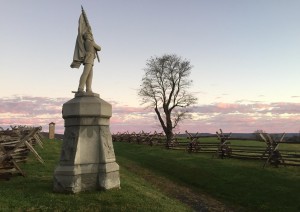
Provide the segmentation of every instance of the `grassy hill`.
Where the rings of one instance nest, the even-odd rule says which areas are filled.
[[[52,178],[54,169],[58,162],[60,153],[61,141],[55,141],[46,140],[44,148],[37,150],[46,162],[43,166],[31,157],[27,164],[22,164],[22,169],[28,174],[27,178],[15,177],[8,181],[0,181],[0,203],[2,211],[194,211],[200,211],[204,209],[210,211],[300,211],[300,167],[283,167],[277,168],[269,167],[262,169],[262,161],[246,161],[231,159],[222,159],[212,158],[210,154],[189,154],[183,151],[167,150],[160,147],[153,147],[142,145],[123,143],[114,143],[117,161],[120,166],[121,190],[84,192],[76,195],[52,193]]]
[[[54,170],[59,160],[61,141],[49,140],[44,142],[44,149],[38,149],[38,151],[45,161],[45,165],[41,164],[34,159],[34,157],[30,157],[28,163],[22,165],[22,169],[27,173],[28,177],[14,177],[9,181],[0,181],[0,211],[192,211],[189,207],[174,199],[167,196],[144,179],[122,167],[120,172],[121,186],[120,190],[84,192],[76,195],[64,194],[60,194],[52,192],[53,174]]]
[[[189,188],[196,193],[205,194],[224,203],[228,206],[238,211],[300,211],[300,196],[298,195],[300,190],[300,167],[283,167],[277,168],[269,167],[262,169],[263,161],[249,161],[233,159],[222,159],[212,158],[212,154],[189,154],[183,151],[167,150],[160,147],[154,147],[123,143],[115,143],[117,155],[121,166],[130,168],[132,166],[142,167],[157,175],[162,176],[179,184]],[[137,168],[132,170],[138,170]]]

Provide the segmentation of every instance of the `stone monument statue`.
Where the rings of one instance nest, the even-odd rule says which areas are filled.
[[[112,142],[112,138],[109,127],[109,120],[112,115],[112,106],[104,100],[100,98],[98,94],[92,93],[91,86],[94,56],[101,49],[94,41],[84,10],[82,8],[82,13],[79,20],[79,33],[77,37],[76,45],[73,59],[72,67],[78,67],[84,63],[84,70],[80,79],[79,87],[74,98],[63,104],[62,114],[65,124],[65,128],[63,142],[59,164],[54,171],[54,191],[68,193],[77,193],[83,191],[100,189],[105,190],[115,188],[120,188],[119,167],[116,161]],[[86,92],[83,91],[84,85],[86,85]]]
[[[74,52],[73,61],[71,65],[70,64],[71,68],[79,68],[82,63],[84,65],[84,69],[79,82],[78,91],[73,93],[78,93],[79,95],[83,94],[84,90],[84,85],[86,88],[86,94],[93,94],[91,86],[92,84],[93,70],[94,60],[97,55],[98,62],[100,62],[99,57],[97,51],[101,51],[101,47],[95,43],[92,32],[91,27],[89,23],[85,12],[82,7],[82,13],[79,19],[78,35],[76,41],[75,49]]]

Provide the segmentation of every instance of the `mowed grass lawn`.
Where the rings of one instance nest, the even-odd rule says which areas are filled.
[[[27,177],[16,176],[9,181],[0,181],[0,211],[192,211],[189,207],[174,199],[168,197],[148,182],[125,168],[121,168],[120,174],[121,186],[120,190],[99,191],[83,192],[79,194],[61,194],[53,192],[53,173],[59,159],[61,143],[60,141],[52,141],[46,140],[44,143],[44,149],[37,148],[39,153],[45,161],[45,165],[40,164],[31,154],[28,162],[22,165],[22,170],[27,173]]]
[[[262,168],[263,161],[249,161],[230,159],[223,159],[211,158],[211,154],[189,154],[183,151],[169,150],[159,147],[153,147],[142,145],[123,143],[114,143],[117,161],[121,168],[120,172],[121,178],[121,190],[84,192],[77,195],[52,193],[52,176],[59,159],[61,142],[45,140],[43,149],[37,149],[45,161],[45,165],[38,163],[32,155],[27,164],[22,165],[22,169],[29,175],[25,178],[16,176],[9,181],[0,181],[0,211],[193,211],[190,207],[173,198],[173,194],[180,188],[185,187],[197,194],[203,194],[225,203],[228,207],[237,211],[300,211],[300,167]],[[158,183],[161,179],[165,183]]]
[[[300,211],[300,167],[282,167],[278,168],[268,167],[264,169],[262,168],[264,161],[251,161],[232,159],[223,159],[212,158],[212,154],[189,154],[183,151],[167,150],[160,147],[153,147],[141,145],[124,143],[114,143],[116,153],[120,165],[124,167],[139,166],[179,183],[191,188],[196,192],[207,194],[221,201],[227,205],[239,211]]]

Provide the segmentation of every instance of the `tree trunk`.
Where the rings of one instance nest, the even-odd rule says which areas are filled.
[[[173,138],[173,134],[172,130],[173,130],[171,118],[171,113],[166,113],[166,127],[165,131],[166,137],[166,148],[168,148],[168,150],[171,146],[170,147]]]
[[[169,149],[170,149],[172,140],[173,138],[173,134],[172,130],[170,131],[169,129],[166,133],[165,131],[166,137],[166,148]]]

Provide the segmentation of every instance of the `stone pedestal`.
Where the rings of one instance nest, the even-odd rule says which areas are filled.
[[[110,104],[101,99],[97,95],[89,96],[79,95],[64,104],[62,113],[65,121],[65,128],[64,137],[59,164],[54,173],[54,191],[59,192],[77,193],[83,191],[100,189],[105,190],[115,188],[120,188],[119,167],[115,160],[115,156],[112,142],[112,138],[109,127],[109,119],[112,114],[112,108]]]

